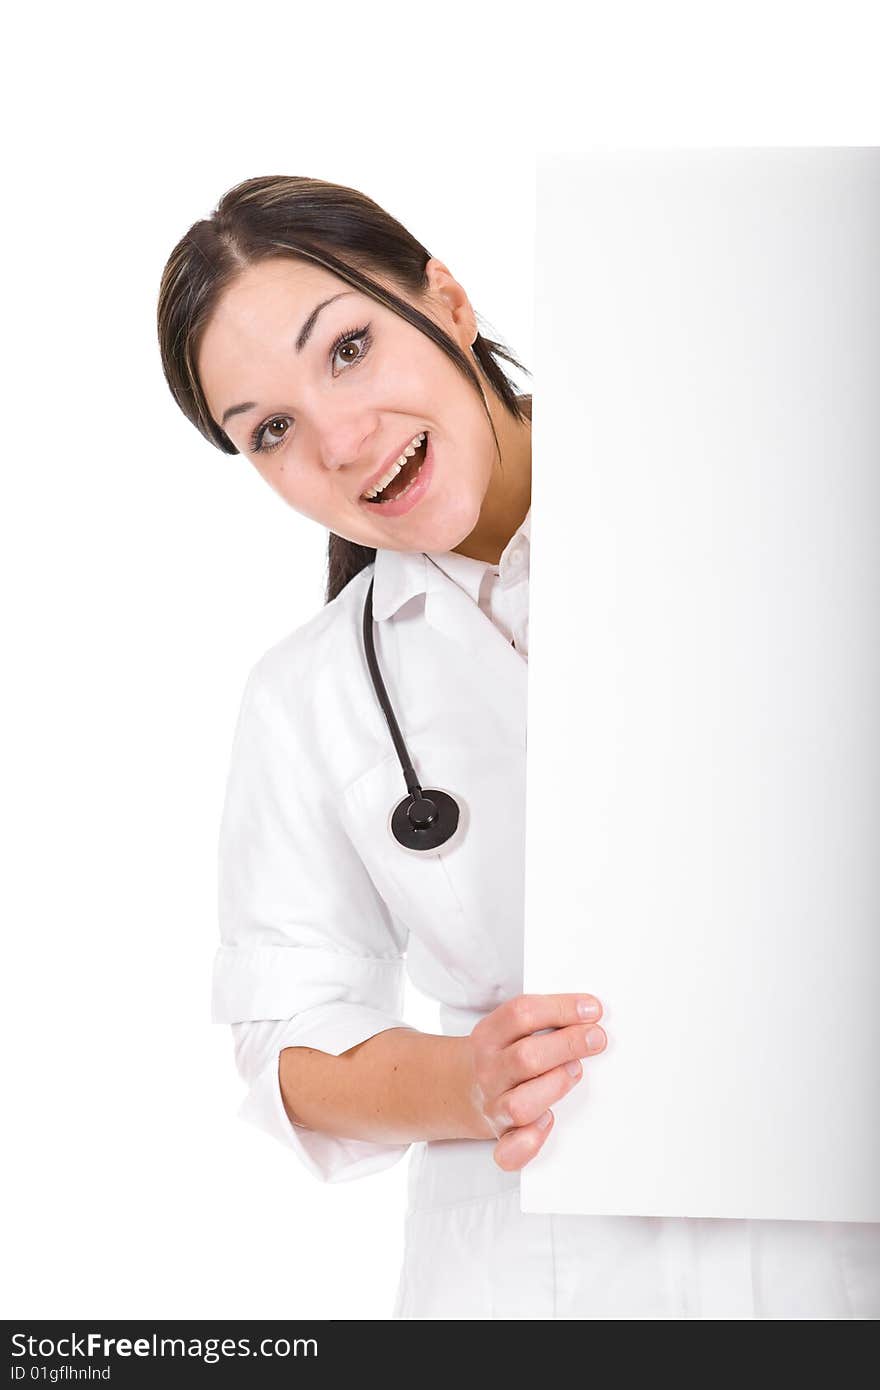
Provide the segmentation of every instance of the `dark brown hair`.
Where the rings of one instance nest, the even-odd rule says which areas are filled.
[[[194,365],[201,337],[223,292],[244,269],[266,258],[282,255],[321,265],[347,283],[386,306],[431,338],[448,356],[480,395],[498,448],[497,435],[483,396],[479,374],[466,353],[435,323],[371,276],[377,275],[416,297],[430,288],[425,269],[432,254],[394,218],[364,194],[351,188],[303,176],[265,176],[248,179],[226,192],[209,218],[196,221],[173,248],[162,273],[157,310],[158,335],[163,370],[174,399],[186,416],[212,444],[229,455],[240,452],[210,414]],[[509,413],[519,420],[531,418],[531,397],[519,398],[496,358],[502,358],[523,372],[527,371],[502,344],[478,334],[472,350],[486,380]],[[375,550],[329,532],[326,602],[331,601],[356,574],[375,559]]]

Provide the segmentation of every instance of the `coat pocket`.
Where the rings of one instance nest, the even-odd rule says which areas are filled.
[[[363,773],[343,790],[341,813],[343,824],[376,888],[391,913],[406,927],[422,948],[413,954],[420,974],[413,977],[416,985],[448,1003],[479,1008],[492,1008],[502,999],[501,966],[497,949],[488,931],[475,923],[463,904],[460,886],[455,883],[444,854],[407,850],[396,841],[389,826],[392,812],[407,793],[397,758],[393,753]],[[428,958],[439,963],[444,975],[459,987],[451,993],[440,984],[432,989]],[[468,803],[458,787],[450,789],[461,807],[461,835],[473,836]]]

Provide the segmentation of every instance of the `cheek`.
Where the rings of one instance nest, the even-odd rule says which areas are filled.
[[[332,527],[333,519],[338,517],[346,506],[346,499],[341,479],[330,473],[323,474],[303,471],[279,460],[278,464],[271,467],[265,471],[266,482],[295,510],[320,524]]]
[[[490,435],[487,441],[479,435],[479,441],[473,449],[452,450],[447,470],[450,483],[463,495],[482,502],[492,477],[495,458],[494,443]]]

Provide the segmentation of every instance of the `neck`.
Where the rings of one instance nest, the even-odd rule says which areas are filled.
[[[520,397],[520,404],[529,418],[523,422],[514,419],[494,395],[487,391],[487,401],[500,446],[500,461],[496,458],[476,527],[454,548],[455,552],[484,562],[498,564],[503,550],[523,522],[531,504],[531,398]]]

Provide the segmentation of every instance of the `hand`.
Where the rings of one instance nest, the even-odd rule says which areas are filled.
[[[579,1059],[603,1051],[607,1042],[606,1033],[595,1023],[602,1014],[602,1005],[595,996],[579,994],[522,994],[502,1003],[477,1023],[468,1037],[472,1103],[482,1120],[486,1137],[499,1137],[492,1158],[506,1172],[521,1169],[536,1155],[550,1132],[555,1115],[548,1107],[571,1091],[584,1073]]]

